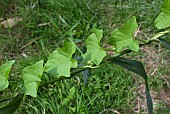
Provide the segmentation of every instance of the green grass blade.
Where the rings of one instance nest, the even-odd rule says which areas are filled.
[[[153,106],[152,100],[151,98],[151,94],[150,96],[147,80],[147,75],[144,68],[142,63],[138,61],[134,60],[131,60],[119,57],[115,57],[117,58],[113,59],[113,63],[125,68],[126,69],[135,73],[139,75],[144,78],[145,82],[146,89],[145,93],[146,92],[147,103],[148,109],[149,114],[152,114]]]
[[[0,109],[0,114],[13,114],[18,108],[21,102],[21,98],[23,98],[21,96],[17,95],[9,104],[1,108]]]
[[[87,87],[89,80],[90,74],[91,76],[90,69],[86,69],[88,70],[82,71],[82,73],[84,81],[84,86]]]
[[[170,50],[170,43],[165,40],[162,38],[158,38],[159,42],[165,47]]]

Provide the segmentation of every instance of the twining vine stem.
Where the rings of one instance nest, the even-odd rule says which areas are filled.
[[[90,67],[85,67],[84,66],[76,68],[76,70],[71,71],[71,73],[70,77],[62,77],[55,79],[45,82],[41,82],[39,86],[40,87],[44,87],[50,85],[48,84],[53,84],[58,81],[65,80],[63,79],[68,79],[72,78],[77,74],[88,69],[90,69]],[[103,60],[99,67],[100,67],[106,64],[111,63],[114,59],[115,58],[131,52],[133,51],[128,49],[127,49],[125,50],[124,50],[109,57]],[[167,31],[160,32],[156,34],[156,35],[151,38],[147,40],[145,40],[147,41],[143,44],[138,45],[141,47],[145,45],[147,45],[154,41],[157,41],[157,39],[163,36],[168,33],[170,33],[170,30],[165,30]],[[11,95],[4,98],[0,99],[0,103],[6,101],[7,101],[16,97],[17,94],[13,94],[15,95]],[[18,94],[23,94],[25,93],[21,90]]]

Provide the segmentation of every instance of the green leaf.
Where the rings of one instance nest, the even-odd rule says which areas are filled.
[[[168,0],[164,0],[164,1],[161,7],[161,10],[166,13],[170,13],[170,1]]]
[[[0,109],[0,114],[13,114],[18,108],[21,102],[21,98],[23,98],[21,96],[17,95],[9,104],[1,108]]]
[[[76,68],[77,66],[78,65],[76,60],[72,59],[72,55],[75,53],[76,49],[74,42],[66,41],[65,41],[63,46],[62,48],[58,48],[50,54],[47,62],[44,67],[45,68],[45,72],[47,72],[54,76],[58,77],[63,76],[69,77],[70,75],[70,69],[72,68]]]
[[[68,91],[70,91],[69,95],[72,96],[74,95],[76,90],[75,91],[75,87],[73,87]]]
[[[148,85],[147,79],[147,75],[144,68],[142,63],[138,61],[134,60],[131,60],[119,57],[117,57],[113,59],[113,63],[123,67],[130,71],[134,72],[135,73],[144,78],[145,82],[145,87],[146,85],[145,89],[147,101],[148,110],[149,114],[152,114],[153,106],[151,95],[150,96]]]
[[[170,43],[165,40],[162,38],[158,38],[159,41],[162,45],[163,43],[163,46],[170,50]]]
[[[101,30],[94,28],[93,27],[92,31],[96,36],[98,40],[98,44],[100,44],[100,40],[102,39],[103,35],[103,30],[101,28]]]
[[[38,62],[33,65],[26,67],[22,70],[22,75],[24,82],[25,91],[25,95],[29,95],[33,97],[36,97],[37,95],[38,88],[40,81],[41,83],[41,79],[43,72],[44,68],[43,70],[43,60],[42,60]]]
[[[62,106],[63,105],[67,104],[70,100],[69,98],[64,98],[62,102]]]
[[[9,84],[8,79],[7,80],[4,76],[0,75],[0,82],[1,80],[0,87],[0,91],[1,91],[8,87]]]
[[[86,41],[87,50],[85,54],[82,55],[83,59],[84,59],[83,62],[88,63],[89,61],[96,64],[97,65],[99,65],[104,57],[106,56],[106,53],[102,47],[100,47],[100,41],[103,36],[103,30],[94,29],[91,31],[95,32],[93,33],[89,36],[88,37]]]
[[[168,27],[170,27],[170,0],[164,0],[164,2],[161,7],[162,12],[161,12],[155,20],[155,22],[154,22],[156,27],[159,29],[164,29]]]
[[[128,48],[129,49],[137,52],[139,50],[139,46],[138,41],[137,43],[133,37],[135,31],[137,30],[138,26],[136,20],[136,19],[137,18],[133,17],[122,26],[114,30],[111,37],[109,42],[112,46],[116,47],[116,51],[119,52],[124,48]]]
[[[8,79],[9,73],[13,64],[14,64],[15,60],[10,60],[12,61],[7,61],[6,63],[1,66],[0,67],[0,81],[1,79],[0,87],[0,91],[1,91],[8,87],[9,84]]]
[[[168,27],[170,27],[170,14],[169,13],[161,12],[156,19],[154,23],[155,23],[155,26],[159,29],[164,29]]]

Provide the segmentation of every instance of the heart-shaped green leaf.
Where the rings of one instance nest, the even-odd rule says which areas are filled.
[[[103,36],[103,30],[93,29],[92,31],[94,32],[89,36],[88,37],[86,41],[87,50],[85,54],[82,55],[83,59],[84,59],[83,61],[84,63],[88,63],[89,61],[96,64],[97,65],[99,65],[104,57],[106,56],[106,53],[102,47],[100,47],[100,41]]]
[[[6,63],[1,66],[0,67],[0,82],[1,80],[0,87],[0,91],[1,91],[6,88],[7,88],[9,84],[8,79],[9,73],[13,64],[14,64],[15,60],[10,60],[12,61],[7,61]]]
[[[161,12],[155,20],[155,22],[154,22],[156,27],[159,29],[164,29],[168,27],[170,27],[170,0],[164,0],[164,2],[161,7],[162,12]]]
[[[0,114],[13,114],[18,108],[21,102],[22,97],[18,95],[9,103],[9,104],[1,108],[0,109]]]
[[[65,41],[63,46],[62,48],[58,48],[50,54],[47,62],[44,67],[45,68],[45,72],[47,72],[54,76],[58,77],[63,76],[69,77],[70,75],[70,69],[72,68],[76,68],[77,66],[78,65],[76,60],[72,59],[72,55],[75,53],[76,49],[74,42],[69,41]]]
[[[41,83],[41,79],[43,72],[44,68],[43,70],[43,60],[42,60],[38,62],[33,65],[26,67],[22,70],[22,75],[24,82],[25,91],[25,95],[29,95],[33,97],[36,97],[37,95],[38,88],[40,81]]]
[[[137,43],[133,37],[134,34],[137,29],[138,25],[137,24],[136,19],[137,18],[133,17],[122,26],[114,30],[110,39],[109,43],[116,48],[116,51],[119,52],[124,48],[129,48],[127,49],[133,50],[137,52],[139,50],[139,46],[138,41]]]
[[[153,106],[153,105],[150,93],[149,92],[148,84],[147,79],[147,75],[144,68],[142,63],[138,61],[134,60],[131,60],[119,57],[117,57],[113,59],[113,63],[123,67],[130,71],[134,72],[135,73],[144,78],[146,87],[145,89],[147,101],[148,110],[149,114],[152,114]]]

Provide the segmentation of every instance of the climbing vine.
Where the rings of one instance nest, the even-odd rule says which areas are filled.
[[[116,64],[137,74],[143,78],[145,82],[145,91],[147,100],[148,112],[150,114],[152,114],[153,106],[151,96],[149,90],[147,79],[147,75],[143,65],[140,61],[132,60],[125,58],[121,57],[122,55],[133,52],[133,51],[138,52],[143,45],[150,45],[151,42],[159,41],[162,45],[168,49],[170,49],[170,44],[161,36],[165,36],[170,33],[169,26],[170,28],[170,0],[165,0],[161,7],[161,12],[155,20],[154,24],[156,28],[161,30],[161,32],[156,33],[153,37],[147,40],[143,40],[142,42],[135,38],[135,33],[138,27],[135,16],[133,17],[123,25],[121,27],[117,28],[112,32],[111,36],[107,45],[110,45],[109,51],[112,51],[116,54],[112,55],[108,55],[106,52],[106,48],[101,47],[101,40],[103,37],[103,30],[101,29],[94,28],[90,31],[93,33],[89,35],[86,40],[85,43],[87,49],[84,54],[73,41],[74,40],[70,38],[64,41],[63,46],[53,51],[49,56],[45,63],[43,59],[30,66],[25,67],[21,72],[21,77],[23,80],[22,86],[19,92],[14,94],[13,96],[9,96],[0,99],[0,103],[3,103],[4,101],[13,100],[5,106],[0,108],[0,114],[12,114],[18,109],[21,102],[24,97],[28,95],[33,97],[37,97],[38,88],[40,88],[64,79],[69,79],[73,77],[77,74],[82,72],[84,79],[84,83],[87,87],[89,76],[90,76],[89,69],[94,69],[100,67],[104,64]],[[7,88],[8,88],[10,80],[8,80],[9,74],[11,69],[15,62],[15,60],[8,61],[0,66],[0,91],[2,91]],[[43,72],[54,77],[54,79],[46,82],[42,81]],[[82,54],[78,56],[74,55],[77,50]]]

